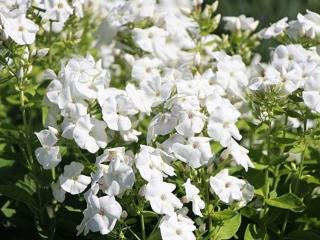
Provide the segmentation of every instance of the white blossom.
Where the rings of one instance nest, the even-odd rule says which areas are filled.
[[[65,166],[63,174],[59,176],[59,182],[63,190],[73,195],[78,194],[82,192],[86,189],[88,185],[91,181],[91,178],[87,176],[83,175],[81,175],[81,173],[84,169],[84,165],[78,162],[71,162],[70,164]]]
[[[151,207],[153,211],[159,214],[165,214],[170,215],[174,214],[175,209],[179,209],[183,206],[179,199],[172,193],[176,187],[174,184],[164,182],[160,179],[156,178],[154,178],[146,185],[141,189],[141,193],[146,199],[146,200],[150,202]]]
[[[201,212],[201,210],[205,208],[205,202],[201,199],[199,195],[200,191],[197,187],[192,184],[191,183],[190,179],[188,178],[186,182],[183,185],[185,189],[186,195],[185,197],[187,202],[192,202],[192,209],[194,214],[202,217],[203,216]]]

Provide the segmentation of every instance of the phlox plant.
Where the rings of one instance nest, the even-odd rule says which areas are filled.
[[[257,31],[259,22],[247,16],[221,16],[218,12],[218,2],[206,5],[200,0],[99,0],[2,0],[0,4],[0,195],[0,236],[9,239],[129,239],[144,240],[297,239],[320,239],[319,121],[320,117],[320,15],[309,10],[292,20],[284,18],[264,29]],[[263,61],[256,48],[270,37],[275,44],[270,50],[270,57]]]

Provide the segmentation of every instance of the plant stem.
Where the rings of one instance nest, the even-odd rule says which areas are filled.
[[[304,163],[305,157],[305,153],[307,148],[306,145],[306,141],[305,136],[307,125],[307,119],[304,119],[303,129],[303,133],[304,149],[302,153],[301,154],[301,158],[300,163],[298,169],[298,177],[295,182],[294,193],[295,194],[297,194],[299,190],[300,179],[302,175]],[[286,213],[284,222],[281,230],[280,237],[283,238],[289,218],[290,213],[288,210]]]
[[[146,239],[145,224],[144,220],[143,211],[141,211],[140,214],[141,229],[142,235],[142,240],[145,240]]]
[[[30,136],[30,132],[29,125],[27,120],[27,116],[26,112],[25,103],[24,98],[25,100],[24,91],[22,87],[23,80],[21,80],[20,84],[20,101],[22,116],[23,125],[25,137],[27,152],[27,157],[28,157],[27,161],[32,174],[36,184],[36,189],[38,201],[39,211],[39,218],[40,226],[43,224],[44,220],[43,215],[42,204],[40,188],[36,178],[37,172],[35,168],[31,145]]]

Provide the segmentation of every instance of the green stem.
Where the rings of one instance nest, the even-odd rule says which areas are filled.
[[[303,132],[304,149],[302,153],[301,154],[301,160],[298,169],[298,177],[295,182],[294,193],[295,194],[297,194],[299,190],[299,186],[301,177],[302,176],[304,163],[305,157],[305,153],[307,148],[306,145],[306,141],[305,136],[307,125],[307,119],[304,119]],[[283,225],[281,231],[280,236],[282,239],[285,233],[286,229],[286,228],[289,218],[290,213],[291,212],[287,211],[285,217]]]
[[[33,177],[35,179],[37,196],[38,203],[39,209],[39,218],[40,226],[44,223],[41,194],[41,190],[38,183],[36,178],[37,174],[37,170],[35,167],[32,151],[31,145],[30,134],[29,124],[28,124],[26,111],[25,104],[25,96],[22,87],[23,80],[21,80],[20,84],[20,102],[22,114],[23,127],[24,129],[27,152],[27,157],[28,157],[27,161]]]
[[[142,240],[145,240],[146,239],[145,224],[144,220],[143,211],[141,211],[140,214],[141,229],[142,235]]]

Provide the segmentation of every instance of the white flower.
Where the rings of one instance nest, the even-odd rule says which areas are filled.
[[[127,131],[120,131],[120,134],[125,142],[138,142],[138,135],[139,137],[142,133],[135,130],[135,129],[131,129]]]
[[[214,157],[213,156],[209,142],[211,138],[201,137],[192,137],[188,140],[187,145],[186,145],[179,143],[174,143],[172,147],[175,156],[180,160],[187,163],[193,168],[198,168],[208,163],[210,158]]]
[[[187,202],[192,202],[192,209],[194,214],[202,217],[201,209],[204,209],[205,207],[205,202],[200,198],[199,193],[200,192],[198,188],[196,186],[192,185],[189,178],[188,178],[186,182],[183,185],[185,189],[186,194],[185,199],[186,197]]]
[[[129,83],[126,87],[126,92],[128,96],[135,108],[139,110],[141,113],[145,113],[148,115],[150,115],[151,111],[152,100],[146,96],[142,90],[140,89],[136,89],[136,88],[133,84]]]
[[[46,0],[48,1],[43,1],[43,5],[41,7],[46,10],[44,14],[43,14],[45,19],[49,19],[55,21],[61,22],[65,22],[73,12],[73,10],[70,6],[66,0]]]
[[[82,18],[84,16],[83,5],[88,1],[86,0],[72,0],[72,5],[74,8],[76,16]]]
[[[320,26],[319,28],[320,20],[320,15],[316,13],[309,10],[307,10],[307,14],[303,15],[299,13],[297,16],[297,20],[296,20],[289,22],[288,35],[295,39],[298,39],[299,37],[303,37],[305,36],[310,38],[313,39],[319,36],[320,34]]]
[[[63,190],[73,195],[83,192],[91,181],[91,178],[87,176],[81,174],[84,168],[83,164],[76,162],[71,162],[70,164],[65,166],[63,174],[59,176],[59,182]]]
[[[124,162],[125,160],[125,148],[123,147],[116,147],[118,148],[114,148],[106,149],[102,155],[98,156],[96,160],[96,164],[98,164],[98,165],[103,163],[112,161],[118,159],[120,159],[121,162]]]
[[[65,198],[65,193],[66,193],[61,187],[59,183],[59,181],[56,182],[51,185],[52,191],[53,197],[54,195],[55,200],[61,203],[64,202]]]
[[[128,116],[137,113],[137,112],[133,106],[132,102],[129,99],[129,98],[123,95],[120,95],[116,96],[111,96],[105,100],[105,101],[102,106],[102,109],[103,119],[107,124],[110,129],[117,131],[128,131],[131,127],[132,126],[131,121]]]
[[[87,207],[84,211],[84,218],[79,226],[77,226],[78,233],[76,234],[79,235],[82,231],[86,235],[90,231],[95,232],[99,232],[104,235],[109,233],[113,230],[115,226],[117,221],[121,218],[122,209],[121,205],[116,201],[114,197],[110,196],[104,196],[99,198],[94,195],[90,195],[87,200]]]
[[[146,95],[146,99],[147,99],[151,102],[151,106],[154,107],[158,106],[169,98],[171,94],[173,86],[171,82],[165,81],[160,77],[155,77],[152,79],[147,81],[143,81],[141,84],[141,88],[145,95]]]
[[[228,104],[224,104],[217,107],[211,112],[208,124],[208,134],[214,141],[219,141],[222,146],[227,146],[232,139],[232,137],[238,140],[242,138],[238,129],[235,124],[240,116],[240,112],[232,105],[227,101]]]
[[[51,127],[48,127],[50,128],[35,133],[41,144],[43,146],[38,148],[35,151],[35,155],[38,161],[43,167],[45,170],[51,169],[57,166],[61,161],[61,156],[59,152],[59,146],[54,146],[57,142],[57,136],[56,138],[57,130]]]
[[[266,65],[258,64],[256,67],[257,75],[252,76],[251,80],[252,82],[249,88],[254,91],[260,90],[264,90],[264,89],[273,85],[276,85],[281,83],[281,77],[279,71],[272,65]]]
[[[34,22],[26,18],[25,14],[21,14],[17,16],[15,15],[7,16],[3,22],[3,25],[5,33],[15,42],[20,45],[32,44],[35,40],[36,34],[38,32],[39,28]]]
[[[112,160],[109,166],[108,170],[103,176],[100,183],[103,184],[102,188],[106,188],[104,192],[110,196],[116,196],[122,193],[126,190],[132,188],[133,185],[135,180],[135,176],[132,168],[126,164],[121,162],[119,158]]]
[[[242,199],[242,194],[241,190],[243,186],[244,186],[246,182],[245,181],[232,176],[229,176],[228,171],[228,169],[223,169],[223,170],[213,177],[211,175],[210,179],[210,183],[211,189],[214,193],[218,195],[219,199],[223,202],[227,204],[231,204],[235,201],[238,201]]]
[[[0,7],[1,11],[7,12],[14,11],[18,10],[25,13],[28,9],[29,8],[31,3],[30,0],[2,0],[0,3]]]
[[[47,128],[49,129],[45,129],[39,132],[35,132],[35,134],[40,142],[43,148],[44,147],[50,147],[54,146],[57,142],[57,136],[56,138],[57,130],[55,128],[49,127]]]
[[[158,135],[166,135],[173,131],[173,130],[177,124],[177,118],[168,113],[158,113],[151,121],[148,127],[147,142],[148,143],[150,143],[153,139],[155,137]]]
[[[86,149],[90,152],[93,153],[97,152],[100,148],[104,148],[107,146],[108,138],[107,140],[107,135],[105,131],[106,127],[106,124],[102,121],[92,118],[91,119],[89,115],[87,115],[80,118],[79,119],[76,123],[74,127],[73,133],[73,137],[78,146],[84,149]]]
[[[147,181],[151,181],[153,179],[161,179],[164,177],[169,176],[173,176],[175,175],[173,167],[169,165],[168,160],[170,157],[165,154],[164,152],[159,149],[155,149],[147,146],[141,145],[141,149],[135,160],[137,169],[139,170],[141,177]]]
[[[174,184],[164,182],[160,179],[156,178],[154,179],[153,179],[146,185],[141,189],[141,193],[150,203],[151,207],[153,211],[159,214],[165,214],[170,215],[174,214],[175,209],[179,209],[183,206],[179,199],[172,193],[176,187]]]
[[[102,65],[101,59],[96,63],[92,56],[88,55],[87,57],[78,56],[74,57],[70,60],[68,62],[64,70],[66,79],[69,84],[74,87],[76,94],[90,100],[97,98],[98,91],[104,89],[108,84],[110,79],[107,71],[102,69]]]
[[[248,155],[249,151],[245,148],[240,145],[234,140],[232,139],[229,143],[226,150],[222,153],[222,155],[225,159],[229,154],[231,154],[233,158],[238,165],[240,165],[245,168],[246,172],[248,170],[248,166],[249,167],[253,168],[254,166],[250,159]]]
[[[265,39],[269,39],[277,36],[283,33],[286,28],[288,27],[288,22],[287,24],[288,19],[289,18],[285,17],[274,23],[270,26],[269,27],[262,30],[261,30],[259,34],[261,38]]]
[[[161,236],[163,240],[195,240],[196,238],[193,233],[196,229],[196,228],[193,221],[189,218],[181,214],[179,214],[173,213],[175,214],[165,216],[161,219],[160,228]]]
[[[51,146],[53,147],[45,148],[41,147],[36,149],[35,151],[35,155],[38,161],[42,166],[45,170],[51,169],[57,166],[61,161],[60,149],[59,146]]]
[[[161,39],[165,40],[168,34],[166,31],[160,28],[153,26],[153,27],[145,29],[141,29],[137,28],[133,29],[132,34],[134,40],[139,47],[143,50],[147,52],[154,52],[154,48],[156,43]]]
[[[159,68],[162,64],[161,60],[157,59],[158,58],[143,57],[143,58],[138,59],[133,63],[131,75],[133,79],[137,80],[139,82],[148,81],[160,76],[160,73]]]
[[[245,15],[241,15],[238,17],[223,17],[223,19],[226,23],[224,28],[226,29],[224,30],[228,30],[232,32],[235,31],[243,30],[244,31],[254,31],[257,27],[259,23],[259,21],[255,21],[254,19],[250,17],[246,17]]]
[[[197,111],[191,109],[189,110],[180,112],[178,115],[178,124],[175,128],[179,134],[183,135],[186,137],[190,137],[194,136],[195,133],[200,133],[202,130],[204,126],[206,117],[201,113]]]
[[[320,75],[319,72],[320,68],[318,66],[314,71],[310,72],[309,75],[308,79],[307,79],[304,87],[303,96],[304,103],[305,103],[307,107],[316,112],[320,112],[320,86],[319,79]]]
[[[243,98],[244,89],[248,84],[248,80],[247,69],[244,63],[239,55],[230,56],[223,52],[216,52],[211,55],[217,60],[217,64],[216,81],[225,91],[232,94],[237,97]]]

